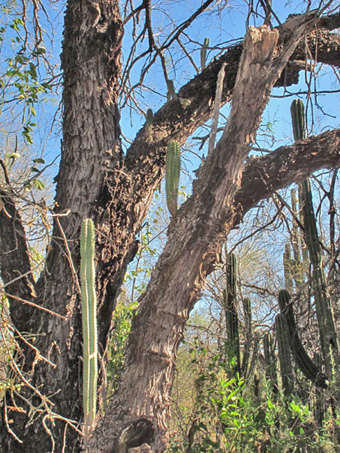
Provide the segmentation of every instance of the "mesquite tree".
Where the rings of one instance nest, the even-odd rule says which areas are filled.
[[[67,0],[61,61],[63,73],[63,137],[59,172],[57,177],[52,235],[43,271],[37,280],[33,277],[24,227],[16,198],[8,178],[1,186],[0,239],[1,274],[10,306],[10,318],[16,332],[34,337],[33,347],[23,336],[18,339],[22,398],[8,395],[2,413],[0,443],[3,452],[81,451],[83,414],[82,389],[82,328],[79,276],[80,262],[80,230],[83,219],[92,218],[96,231],[96,285],[99,352],[101,356],[99,383],[104,375],[105,353],[112,316],[127,267],[138,250],[136,235],[141,229],[154,194],[163,177],[168,144],[175,141],[180,147],[192,133],[213,115],[217,78],[222,66],[225,74],[221,95],[221,106],[232,100],[232,109],[222,137],[200,168],[193,186],[193,194],[173,216],[168,231],[168,240],[145,292],[140,298],[128,344],[125,364],[119,387],[103,413],[99,410],[97,425],[86,447],[88,452],[123,452],[147,443],[154,452],[164,451],[167,442],[171,387],[173,383],[176,353],[190,311],[199,297],[206,277],[213,269],[229,231],[240,222],[247,211],[276,190],[303,179],[315,170],[340,166],[339,147],[340,131],[333,130],[278,149],[258,159],[247,159],[272,88],[295,83],[308,42],[308,55],[314,54],[319,62],[339,66],[339,36],[330,32],[340,25],[339,13],[324,16],[320,9],[292,17],[275,29],[267,26],[249,29],[242,43],[231,46],[176,93],[165,69],[169,100],[153,115],[152,122],[141,129],[126,153],[122,153],[119,104],[122,65],[121,57],[124,26],[130,17],[138,23],[144,13],[145,24],[144,33],[148,35],[150,58],[160,58],[164,64],[164,50],[201,13],[219,2],[207,0],[162,47],[156,42],[152,32],[151,1],[145,1],[122,20],[118,0]],[[266,14],[266,24],[270,23],[270,13]]]

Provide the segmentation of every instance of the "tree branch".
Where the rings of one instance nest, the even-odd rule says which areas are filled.
[[[252,159],[245,169],[242,179],[242,184],[240,189],[235,196],[234,209],[241,214],[234,219],[234,225],[238,224],[246,213],[260,201],[268,197],[274,192],[295,182],[300,182],[314,172],[323,168],[340,168],[340,130],[336,129],[298,142],[290,146],[284,146],[263,157]]]
[[[28,322],[30,321],[31,308],[17,299],[24,299],[30,301],[35,297],[34,284],[35,283],[31,269],[25,232],[20,215],[17,210],[13,198],[1,188],[0,193],[0,265],[1,277],[3,281],[5,293],[14,296],[9,298],[10,302],[10,314],[15,327],[21,331],[27,331]]]

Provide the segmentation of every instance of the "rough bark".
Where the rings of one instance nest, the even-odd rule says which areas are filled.
[[[7,184],[6,190],[0,189],[0,265],[1,277],[4,283],[4,290],[8,297],[11,296],[10,314],[15,325],[20,332],[27,327],[27,320],[30,318],[31,308],[17,298],[30,300],[35,297],[34,286],[34,279],[31,270],[25,232],[19,212],[16,208],[14,198],[9,185]]]
[[[110,403],[103,422],[99,424],[95,434],[89,444],[87,452],[114,452],[127,451],[130,439],[126,434],[134,424],[141,422],[141,435],[136,446],[146,442],[152,445],[152,450],[156,452],[164,451],[167,438],[167,422],[169,417],[170,395],[174,372],[174,360],[187,318],[204,285],[204,280],[234,221],[233,199],[240,186],[244,162],[259,125],[262,113],[269,98],[272,87],[286,65],[308,22],[307,18],[290,20],[283,31],[290,35],[285,44],[277,48],[278,32],[264,28],[256,29],[250,28],[245,39],[243,51],[234,91],[232,108],[226,129],[220,141],[198,173],[198,178],[193,185],[193,194],[170,224],[168,241],[148,286],[140,301],[140,305],[132,326],[125,367],[120,386]],[[132,430],[135,439],[136,431]]]

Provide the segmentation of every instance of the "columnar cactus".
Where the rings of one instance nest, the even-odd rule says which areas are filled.
[[[82,316],[83,340],[83,403],[85,431],[85,439],[93,427],[96,414],[97,384],[98,373],[97,364],[98,357],[97,344],[97,327],[96,310],[97,306],[95,282],[95,264],[94,260],[95,254],[95,233],[93,221],[90,219],[84,219],[82,224],[81,233],[80,249],[81,253],[81,266],[80,270],[81,284]]]
[[[332,359],[332,355],[338,356],[338,346],[333,313],[332,312],[331,305],[321,261],[320,245],[319,240],[313,206],[311,188],[309,178],[301,183],[301,197],[303,206],[302,210],[305,236],[305,241],[307,245],[312,266],[312,284],[321,343],[321,347],[327,373],[331,376],[333,374]]]
[[[226,286],[227,286],[224,299],[224,305],[226,324],[228,343],[229,357],[237,359],[234,369],[235,371],[240,372],[240,357],[239,334],[239,325],[236,301],[236,256],[233,254],[229,254],[227,258],[226,269]]]
[[[333,375],[333,358],[335,358],[335,363],[339,362],[337,337],[335,327],[334,319],[326,285],[324,274],[322,269],[319,240],[313,206],[312,194],[309,179],[307,179],[300,184],[300,203],[302,206],[302,213],[305,236],[305,241],[308,248],[311,263],[313,268],[312,279],[312,285],[314,294],[317,317],[321,343],[321,348],[326,369],[326,371],[329,376]],[[306,138],[306,129],[304,113],[304,106],[302,100],[294,100],[291,106],[291,111],[293,130],[295,140],[300,140]]]
[[[250,363],[249,362],[251,345],[252,343],[252,325],[251,323],[252,319],[251,308],[251,303],[249,298],[245,298],[242,302],[243,306],[244,319],[245,329],[245,340],[244,351],[242,361],[241,372],[243,376],[245,376],[249,367]]]
[[[275,350],[275,346],[273,337],[270,333],[266,333],[263,338],[263,349],[264,353],[265,365],[266,377],[270,384],[273,394],[278,394],[277,379],[276,365]]]
[[[178,142],[173,141],[168,144],[166,163],[166,194],[167,204],[170,214],[174,217],[176,213],[177,209],[177,203],[179,186],[180,170],[181,165],[180,154],[180,147]]]
[[[290,339],[291,349],[296,363],[306,377],[316,384],[318,386],[322,388],[327,388],[327,378],[313,362],[306,352],[298,334],[290,295],[286,290],[281,290],[278,299],[281,313],[286,317]]]
[[[283,314],[278,314],[275,318],[275,325],[276,333],[278,344],[278,350],[282,383],[283,390],[286,397],[290,396],[293,392],[294,388],[293,382],[293,372],[291,360],[291,356],[290,339],[289,330],[286,318]]]
[[[200,53],[201,61],[201,70],[203,70],[205,68],[206,64],[206,57],[207,51],[209,44],[209,38],[205,38],[204,41],[204,42],[201,48],[201,55]]]
[[[315,389],[315,400],[314,413],[314,417],[319,427],[320,426],[321,427],[323,423],[324,413],[324,398],[323,391],[320,389]],[[316,365],[316,366],[321,367],[322,363],[322,358],[320,354],[315,352],[314,357],[314,361]]]
[[[303,271],[300,250],[300,238],[297,221],[298,217],[298,203],[296,189],[291,189],[291,201],[293,216],[294,214],[292,233],[292,241],[294,261],[293,270],[294,279],[297,290],[300,290],[304,282],[304,275]]]
[[[291,114],[293,130],[294,140],[297,141],[302,140],[306,138],[306,129],[304,109],[304,105],[302,100],[298,99],[297,99],[292,102],[291,107]]]
[[[289,292],[293,292],[293,284],[292,271],[293,265],[291,255],[290,245],[291,244],[287,243],[285,245],[285,249],[283,257],[284,277],[285,285],[285,289]]]

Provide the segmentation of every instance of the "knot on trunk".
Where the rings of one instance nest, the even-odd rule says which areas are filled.
[[[124,429],[119,437],[118,442],[117,448],[113,449],[113,453],[127,453],[129,449],[140,446],[144,444],[152,444],[154,437],[154,429],[151,421],[145,418],[139,418],[131,423]]]

